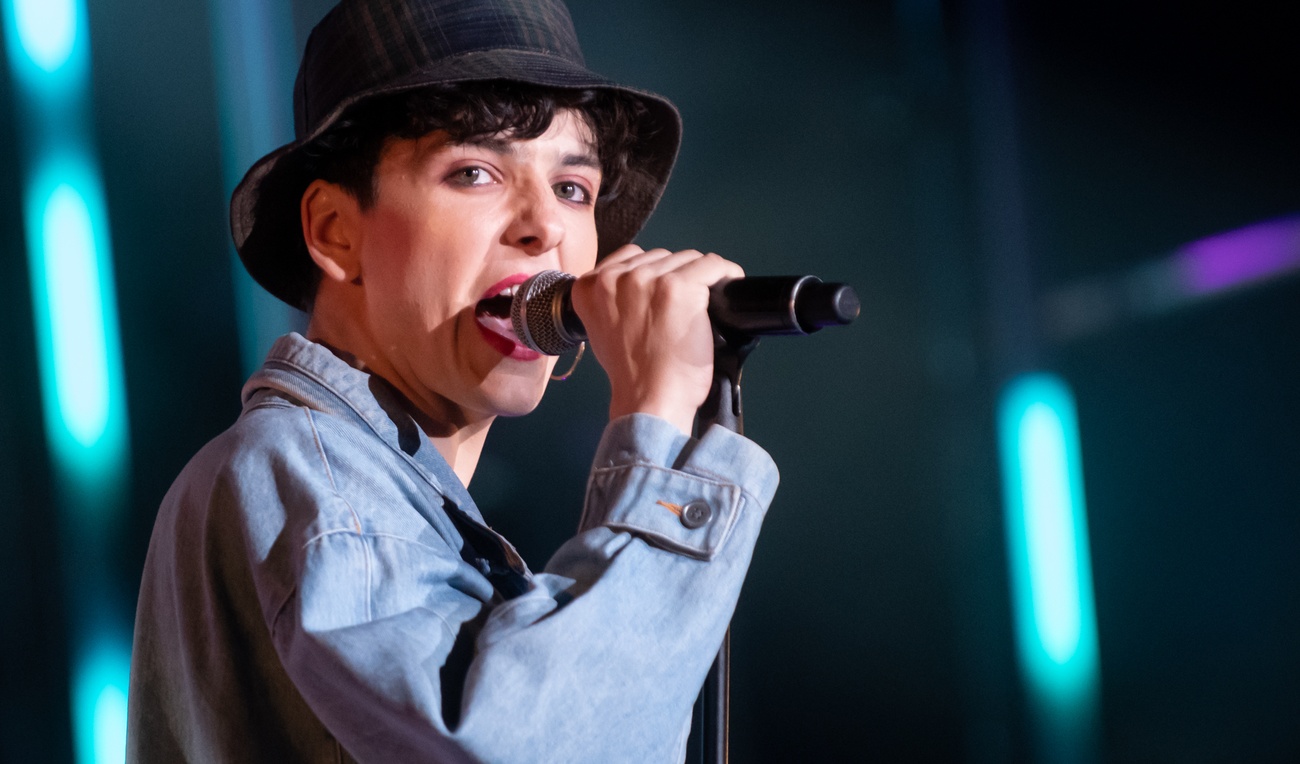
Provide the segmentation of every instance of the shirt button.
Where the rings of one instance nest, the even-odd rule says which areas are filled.
[[[706,501],[702,500],[696,500],[689,503],[682,509],[681,516],[681,521],[684,526],[689,529],[697,529],[708,523],[712,517],[712,509]]]

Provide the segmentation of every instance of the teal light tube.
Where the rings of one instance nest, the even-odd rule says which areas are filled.
[[[88,645],[80,660],[74,667],[74,684],[72,696],[76,760],[84,764],[124,764],[126,751],[127,705],[130,659],[129,652],[110,637],[99,639]]]
[[[14,24],[22,49],[32,63],[47,73],[56,72],[70,60],[76,46],[80,8],[76,0],[14,0],[13,5]]]
[[[1099,657],[1077,419],[1073,397],[1061,378],[1037,372],[1019,377],[1006,386],[1000,401],[998,420],[1005,507],[1005,522],[1018,660],[1045,749],[1057,752],[1046,759],[1081,760],[1068,752],[1087,749],[1096,717],[1099,682]]]
[[[23,167],[23,212],[45,427],[60,508],[63,601],[67,609],[72,750],[80,764],[117,764],[125,760],[126,699],[130,661],[130,603],[121,602],[110,542],[126,504],[129,449],[125,388],[107,207],[94,144],[89,78],[89,43],[84,0],[1,0],[7,57],[13,77]]]
[[[36,170],[25,191],[25,218],[47,437],[60,471],[75,482],[76,492],[83,497],[97,494],[109,483],[120,481],[128,464],[126,408],[112,264],[103,194],[97,172],[89,162],[54,158]]]

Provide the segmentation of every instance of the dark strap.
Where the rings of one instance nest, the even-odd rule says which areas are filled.
[[[527,567],[515,549],[493,531],[479,523],[448,499],[444,499],[443,509],[455,525],[465,543],[461,551],[462,557],[468,563],[476,567],[488,580],[503,599],[509,600],[530,590],[532,585]]]

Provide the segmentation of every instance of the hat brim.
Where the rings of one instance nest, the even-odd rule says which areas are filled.
[[[599,258],[630,242],[644,225],[662,195],[678,153],[681,137],[681,118],[675,107],[662,96],[616,84],[562,58],[530,50],[498,49],[469,52],[441,59],[429,66],[375,88],[358,92],[341,101],[310,133],[270,153],[253,165],[234,191],[231,201],[231,232],[239,256],[252,278],[271,294],[294,307],[305,308],[311,296],[301,294],[306,272],[315,267],[302,244],[300,200],[311,180],[292,171],[292,157],[335,124],[347,110],[376,97],[435,85],[480,81],[503,80],[564,89],[601,89],[615,91],[638,100],[646,109],[636,126],[638,137],[631,149],[628,165],[642,181],[626,183],[615,197],[599,202],[596,212]]]

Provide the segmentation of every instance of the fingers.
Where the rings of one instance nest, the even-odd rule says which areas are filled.
[[[628,259],[644,252],[642,248],[635,244],[628,244],[619,248],[600,260],[598,267],[610,267],[618,265],[622,263]]]
[[[711,286],[721,281],[744,277],[744,270],[737,264],[714,253],[710,253],[687,259],[670,272],[693,281]]]
[[[610,254],[590,272],[578,278],[572,289],[573,306],[587,327],[591,350],[608,374],[611,386],[611,417],[638,411],[664,417],[688,434],[695,411],[707,394],[712,378],[714,335],[707,313],[709,288],[721,281],[743,277],[743,268],[715,254],[691,250],[642,249],[631,244]]]
[[[743,276],[741,267],[713,253],[705,254],[693,249],[676,252],[663,249],[619,251],[620,258],[612,263],[603,262],[583,279],[588,283],[575,285],[575,294],[595,288],[594,292],[577,297],[574,304],[581,316],[584,305],[600,294],[610,316],[641,311],[639,304],[644,300],[648,309],[687,315],[698,314],[702,317],[709,300],[709,289],[718,282]]]
[[[636,277],[647,281],[671,274],[687,281],[711,286],[719,281],[743,277],[744,273],[740,266],[713,253],[704,254],[697,250],[686,250],[675,252],[660,248],[646,251],[632,244],[611,254],[598,265],[598,270],[605,271],[607,276],[623,275],[635,271]]]

